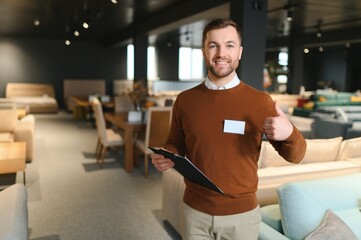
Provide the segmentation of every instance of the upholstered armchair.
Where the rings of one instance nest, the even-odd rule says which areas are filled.
[[[33,160],[34,150],[34,143],[35,123],[35,119],[33,115],[27,115],[19,120],[18,117],[18,113],[16,109],[1,109],[0,112],[0,142],[26,142],[26,162],[30,162]]]

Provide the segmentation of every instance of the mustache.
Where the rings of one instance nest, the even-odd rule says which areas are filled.
[[[212,61],[225,61],[229,62],[232,61],[228,58],[224,58],[216,57],[217,58],[213,58]]]

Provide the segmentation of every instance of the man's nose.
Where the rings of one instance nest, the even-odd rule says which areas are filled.
[[[220,46],[219,45],[217,54],[220,56],[224,56],[226,51],[226,48],[224,46]]]

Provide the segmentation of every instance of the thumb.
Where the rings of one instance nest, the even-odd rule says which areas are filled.
[[[275,109],[278,116],[285,116],[284,112],[283,111],[278,104],[276,100],[275,102]]]

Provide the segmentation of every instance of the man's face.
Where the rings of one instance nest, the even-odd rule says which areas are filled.
[[[231,75],[232,79],[235,71],[239,64],[239,60],[241,59],[242,49],[241,44],[236,30],[233,26],[229,26],[222,29],[218,29],[212,30],[207,33],[206,38],[204,43],[203,52],[205,62],[209,71],[210,78],[219,78],[217,79],[225,78]]]

